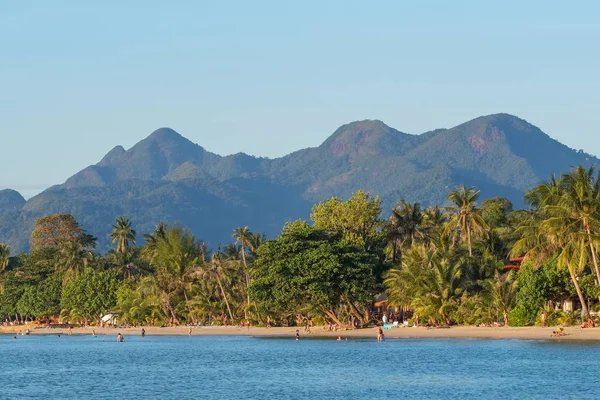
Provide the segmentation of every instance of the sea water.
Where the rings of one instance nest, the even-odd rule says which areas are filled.
[[[272,399],[374,399],[397,398],[424,399],[537,399],[600,398],[600,343],[591,342],[583,343],[521,340],[399,339],[379,343],[371,339],[352,339],[348,341],[282,338],[186,336],[126,336],[124,343],[117,343],[114,336],[70,336],[42,335],[20,336],[15,340],[10,335],[0,335],[0,399],[50,399]]]

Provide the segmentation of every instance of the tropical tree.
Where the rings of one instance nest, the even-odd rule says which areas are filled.
[[[504,326],[508,326],[509,313],[513,308],[515,304],[518,291],[518,282],[515,278],[513,271],[508,272],[510,273],[502,274],[496,272],[494,279],[485,281],[485,288],[484,295],[489,304],[496,314],[503,317]]]
[[[451,208],[452,215],[448,225],[448,229],[458,229],[462,240],[466,241],[470,256],[473,256],[472,247],[472,233],[480,234],[489,228],[483,219],[479,208],[477,208],[477,201],[481,192],[476,191],[474,187],[468,189],[461,185],[460,189],[450,192],[447,199],[454,205]]]
[[[130,243],[135,244],[136,242],[136,231],[132,229],[131,223],[126,217],[122,216],[116,219],[115,223],[112,227],[112,231],[109,236],[112,240],[112,244],[116,243],[117,247],[116,249],[117,253],[124,254],[128,252],[130,245]]]
[[[0,243],[0,272],[2,272],[8,267],[10,256],[10,248],[7,244]]]
[[[399,250],[404,246],[410,246],[414,240],[425,237],[421,228],[423,220],[423,216],[419,202],[410,204],[402,200],[401,203],[396,205],[392,210],[392,214],[390,218],[390,228],[388,238],[388,247],[391,253],[391,261],[395,264]]]
[[[179,294],[183,294],[186,306],[189,308],[188,285],[188,280],[198,267],[200,252],[200,247],[197,241],[191,233],[191,232],[180,227],[174,227],[166,232],[164,239],[157,241],[155,262],[157,269],[156,283],[163,292],[165,299],[166,306],[175,323],[179,322],[174,310],[173,298]]]
[[[246,256],[247,250],[254,251],[255,249],[252,241],[253,237],[252,233],[247,226],[241,227],[235,229],[232,236],[235,240],[235,244],[240,244],[241,250],[241,255],[244,268],[244,272],[246,284],[246,291],[250,284],[250,279],[248,269],[247,258]],[[247,303],[250,307],[250,298],[248,293],[247,295]]]

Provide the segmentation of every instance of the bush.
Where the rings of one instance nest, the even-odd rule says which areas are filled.
[[[532,315],[531,311],[520,305],[518,305],[509,313],[508,320],[508,325],[514,327],[531,325],[537,317],[537,313],[536,315]]]

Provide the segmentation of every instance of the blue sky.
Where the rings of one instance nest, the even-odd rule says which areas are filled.
[[[415,134],[439,127],[451,127],[480,115],[503,112],[519,115],[569,146],[600,156],[600,50],[600,2],[530,1],[391,1],[371,2],[335,1],[271,2],[57,1],[0,1],[0,128],[2,156],[0,187],[14,187],[28,197],[94,163],[118,143],[128,148],[157,128],[168,126],[214,153],[227,154],[243,151],[258,156],[276,157],[304,147],[317,146],[341,124],[360,119],[380,119],[396,129]]]

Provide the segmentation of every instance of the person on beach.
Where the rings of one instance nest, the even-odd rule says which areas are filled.
[[[387,323],[387,316],[385,313],[382,318],[382,321],[384,325]]]
[[[267,316],[267,326],[266,324],[267,329],[271,327],[271,320],[270,316]]]
[[[545,326],[546,317],[546,313],[545,310],[542,310],[540,318],[541,323],[541,327],[544,328]]]
[[[249,320],[247,320],[246,323],[247,328],[249,331],[251,324]]]
[[[192,328],[190,327],[188,327],[188,336],[191,337],[192,333]]]
[[[228,318],[226,314],[223,319],[224,325],[225,326],[227,327],[228,325]]]
[[[417,314],[415,314],[415,326],[418,327],[419,327],[419,315]]]
[[[299,332],[299,330],[296,330],[295,338],[297,342],[298,341],[300,337]]]
[[[72,334],[72,329],[70,325],[68,327],[68,336],[71,336]]]
[[[141,330],[141,336],[144,337],[145,337],[145,330],[143,327]]]

